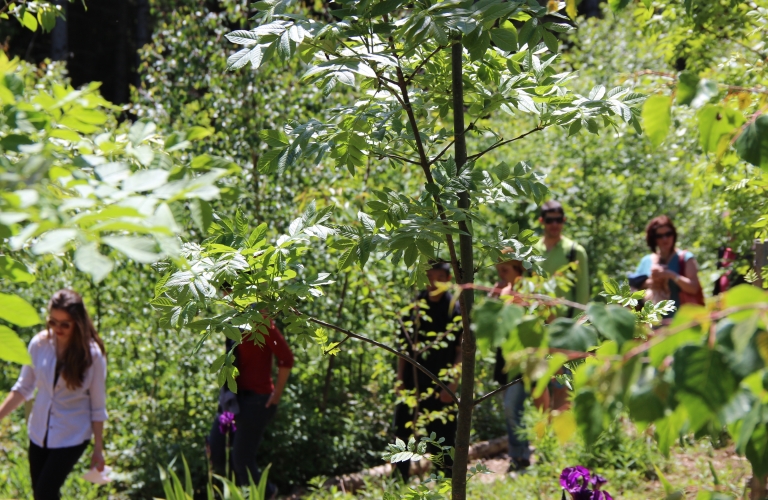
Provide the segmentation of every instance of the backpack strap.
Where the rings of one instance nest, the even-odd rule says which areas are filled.
[[[685,266],[686,263],[685,258],[685,251],[682,251],[678,252],[678,274],[684,276]]]

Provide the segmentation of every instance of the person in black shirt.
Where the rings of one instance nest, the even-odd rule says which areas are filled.
[[[436,376],[448,370],[441,378],[455,394],[458,385],[456,371],[461,359],[461,322],[455,320],[461,316],[459,304],[450,292],[434,294],[437,283],[451,281],[450,263],[437,262],[427,272],[429,287],[419,294],[410,318],[413,325],[409,332],[403,327],[400,332],[401,343],[410,355]],[[440,416],[428,422],[425,429],[427,436],[434,431],[438,438],[445,438],[444,446],[454,446],[456,431],[456,415],[451,407],[454,403],[449,393],[434,383],[428,376],[400,357],[398,363],[396,390],[416,391],[419,396],[416,408],[403,403],[397,404],[395,412],[395,436],[406,442],[415,432],[415,425],[405,426],[409,422],[415,424],[420,414],[427,412],[441,412]],[[410,461],[397,463],[397,467],[404,480],[408,481]],[[450,459],[446,457],[446,476],[450,478]]]

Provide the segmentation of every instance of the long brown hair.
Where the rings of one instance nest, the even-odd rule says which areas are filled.
[[[82,386],[86,370],[92,365],[91,344],[93,340],[105,355],[105,347],[88,314],[81,296],[72,290],[63,289],[54,293],[48,305],[49,312],[54,309],[67,312],[74,322],[73,332],[63,358],[62,375],[69,389],[75,389]]]

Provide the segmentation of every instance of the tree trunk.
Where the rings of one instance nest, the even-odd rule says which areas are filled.
[[[462,354],[461,385],[452,480],[452,500],[464,500],[466,496],[467,469],[474,398],[475,363],[476,343],[475,337],[470,327],[470,316],[474,298],[472,289],[464,289],[460,298],[463,331],[462,336]],[[467,160],[467,151],[465,137],[462,67],[463,46],[460,39],[452,45],[452,83],[454,126],[454,148],[457,171],[461,172]],[[472,239],[467,223],[463,221],[459,223],[459,228],[466,233],[459,236],[461,275],[456,278],[460,284],[470,284],[474,282],[474,269]],[[470,208],[469,192],[461,192],[459,196],[458,206],[466,211]]]

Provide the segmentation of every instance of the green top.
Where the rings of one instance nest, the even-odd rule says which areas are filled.
[[[589,282],[588,261],[585,249],[580,245],[572,240],[562,236],[560,240],[550,252],[547,252],[543,236],[534,246],[541,254],[545,259],[541,264],[542,268],[551,275],[558,271],[569,263],[569,255],[573,245],[575,249],[575,256],[574,260],[578,262],[577,269],[575,273],[575,282],[573,287],[566,293],[558,288],[557,296],[576,302],[583,304],[587,303],[589,299]]]

